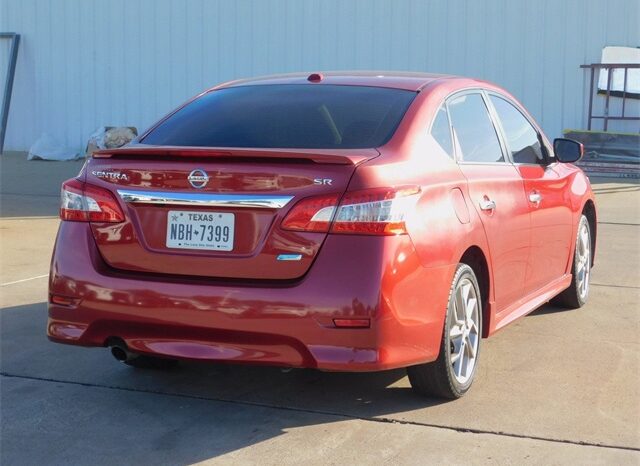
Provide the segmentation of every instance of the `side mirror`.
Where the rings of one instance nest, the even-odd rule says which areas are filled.
[[[584,147],[582,143],[571,139],[563,138],[556,138],[553,143],[555,156],[560,162],[567,163],[571,163],[579,161],[582,157],[584,153]]]

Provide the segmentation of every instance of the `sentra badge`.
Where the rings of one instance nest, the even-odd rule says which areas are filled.
[[[112,181],[119,180],[128,181],[129,179],[127,175],[123,173],[114,171],[95,171],[95,170],[90,173],[94,176]]]

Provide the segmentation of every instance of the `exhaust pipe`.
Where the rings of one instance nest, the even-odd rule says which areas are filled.
[[[107,340],[106,344],[110,349],[111,354],[116,360],[133,367],[155,369],[171,369],[177,367],[178,361],[174,359],[155,357],[130,351],[125,343],[121,338],[113,337]]]
[[[133,361],[139,357],[138,354],[131,352],[125,346],[117,344],[112,346],[111,347],[111,353],[117,361],[124,362],[124,363]]]

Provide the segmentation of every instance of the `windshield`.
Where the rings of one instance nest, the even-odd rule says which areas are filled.
[[[377,147],[387,142],[393,134],[416,93],[411,91],[389,88],[331,85],[259,85],[232,87],[209,92],[190,103],[172,115],[149,133],[141,142],[145,144],[158,145],[216,147],[286,148],[315,149],[348,149]]]

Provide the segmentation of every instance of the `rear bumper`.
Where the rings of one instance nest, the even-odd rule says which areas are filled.
[[[62,221],[51,264],[48,336],[54,342],[86,346],[105,346],[109,337],[121,338],[132,351],[170,357],[316,368],[324,370],[369,371],[401,367],[434,360],[438,353],[449,286],[455,265],[426,269],[419,262],[408,236],[378,237],[329,235],[313,266],[304,278],[294,283],[245,283],[147,276],[115,271],[106,266],[98,252],[88,224]],[[335,318],[370,319],[370,327],[354,329],[336,328],[333,322]],[[51,303],[51,295],[69,298],[69,305]]]

